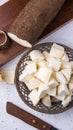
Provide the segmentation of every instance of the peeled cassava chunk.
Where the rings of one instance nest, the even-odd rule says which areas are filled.
[[[28,87],[30,91],[36,88],[38,88],[41,82],[37,79],[35,78],[33,78],[29,80],[29,83],[27,83],[27,87]]]
[[[63,61],[62,64],[61,69],[72,69],[70,63],[71,62],[67,62]]]
[[[36,72],[37,71],[37,67],[35,62],[31,62],[31,63],[27,65],[23,72],[24,75],[28,74],[32,74]]]
[[[26,67],[22,72],[23,73],[19,76],[19,80],[26,83],[27,82],[33,77],[33,75],[37,70],[36,63],[34,62],[30,62],[32,63],[29,63]]]
[[[39,85],[38,92],[38,96],[40,100],[42,98],[47,94],[48,86],[42,83]]]
[[[29,54],[32,60],[36,60],[40,61],[44,59],[44,55],[38,50],[34,50],[29,53],[31,54]]]
[[[54,88],[49,88],[47,92],[48,95],[52,96],[56,96],[56,89],[57,91],[56,87]]]
[[[69,95],[69,91],[66,84],[60,84],[58,87],[58,95],[61,95],[59,96],[64,95]]]
[[[58,59],[51,57],[49,59],[49,64],[54,70],[55,71],[59,71],[61,66],[61,63]]]
[[[51,99],[49,95],[46,95],[46,96],[42,98],[42,102],[45,106],[50,107],[51,107]]]
[[[69,89],[72,94],[73,91],[73,83],[69,83]]]
[[[56,78],[58,82],[62,83],[67,84],[67,80],[66,79],[62,73],[63,72],[56,72]]]
[[[38,61],[38,66],[43,67],[48,67],[48,65],[49,65],[47,61],[43,60],[39,62]]]
[[[51,79],[47,85],[51,88],[57,87],[58,85],[58,81],[57,83],[56,79],[52,78],[54,79]]]
[[[48,82],[52,74],[52,68],[42,67],[40,67],[38,71],[38,72],[35,73],[35,76],[40,80],[45,83],[49,83]]]
[[[15,72],[14,70],[2,70],[1,74],[2,73],[1,75],[2,79],[2,80],[6,82],[8,84],[14,84],[14,80]]]
[[[46,61],[49,61],[49,56],[50,58],[49,53],[50,52],[45,51],[44,50],[43,54],[45,58]]]
[[[28,96],[32,102],[35,107],[38,103],[39,102],[38,93],[37,89],[33,89],[35,90],[32,90]]]
[[[70,80],[71,83],[73,83],[73,75]]]
[[[69,59],[66,53],[65,53],[63,57],[62,56],[62,61],[67,62],[69,62]]]
[[[16,19],[11,26],[8,31],[8,34],[11,39],[15,41],[19,44],[26,47],[31,47],[33,43],[37,42],[36,41],[42,33],[47,26],[49,24],[59,11],[65,0],[42,0],[42,2],[39,0],[30,0],[24,8],[17,17]]]
[[[62,101],[63,108],[64,107],[65,107],[70,103],[71,99],[71,95],[70,95],[66,97],[65,100]]]
[[[27,75],[21,74],[19,77],[19,81],[26,83],[30,82],[28,81],[30,80],[35,76],[32,74],[25,74]]]
[[[65,99],[65,95],[56,95],[55,98],[60,101],[63,101]]]
[[[61,71],[67,80],[69,81],[71,76],[71,69],[64,69]]]
[[[54,43],[51,48],[50,52],[50,56],[60,59],[64,54],[64,47],[61,46],[55,43]]]
[[[70,61],[71,68],[73,71],[73,61]]]

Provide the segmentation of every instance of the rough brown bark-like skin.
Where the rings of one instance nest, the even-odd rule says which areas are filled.
[[[1,41],[1,37],[0,40],[1,43],[2,41],[1,45],[0,43],[0,51],[3,50],[4,50],[9,47],[9,46],[11,43],[10,39],[7,34],[7,33],[1,30],[0,29],[0,34],[3,34],[3,40]]]
[[[48,24],[49,24],[56,15],[60,9],[63,4],[65,0],[30,0],[26,6],[25,8],[24,6],[24,8],[17,17],[16,19],[11,26],[8,32],[10,32],[14,34],[20,38],[21,39],[26,40],[32,44],[35,43],[35,42],[39,37]]]

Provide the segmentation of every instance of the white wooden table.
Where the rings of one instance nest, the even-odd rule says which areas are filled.
[[[15,85],[8,85],[5,83],[0,83],[0,130],[27,130],[25,129],[32,130],[37,130],[31,126],[30,126],[22,121],[12,116],[7,114],[6,111],[6,102],[8,101],[12,102],[17,105],[33,114],[36,116],[37,116],[49,123],[53,125],[61,130],[73,130],[73,108],[72,108],[69,110],[61,114],[55,115],[49,115],[43,114],[33,110],[23,103],[23,102],[20,98],[16,90],[16,89]],[[73,48],[73,21],[71,21],[60,29],[46,37],[46,38],[40,41],[41,42],[53,41],[55,42],[62,43],[69,46]],[[21,54],[21,55],[17,57],[5,65],[0,68],[1,69],[6,69],[11,70],[11,69],[15,70],[16,65],[19,59],[23,54]],[[0,0],[0,5],[1,5],[8,0]]]

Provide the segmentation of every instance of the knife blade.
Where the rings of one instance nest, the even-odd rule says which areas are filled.
[[[22,109],[10,102],[7,102],[6,109],[7,113],[16,117],[20,119],[30,125],[40,130],[58,130],[58,129],[49,124],[35,116]]]

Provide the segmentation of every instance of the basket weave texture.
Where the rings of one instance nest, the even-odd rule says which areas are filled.
[[[19,81],[19,75],[21,75],[23,70],[24,70],[27,64],[26,62],[31,60],[30,56],[29,55],[30,52],[35,49],[40,50],[42,52],[46,50],[49,52],[53,43],[49,43],[49,42],[47,43],[43,43],[38,45],[34,45],[31,49],[28,49],[19,61],[16,68],[15,75],[15,82],[17,90],[19,94],[19,95],[24,102],[26,104],[33,109],[40,112],[48,114],[56,114],[61,113],[69,109],[73,106],[73,97],[72,95],[72,99],[71,101],[67,107],[63,107],[61,104],[61,102],[59,102],[53,103],[51,107],[47,107],[42,104],[40,100],[39,104],[37,106],[33,106],[33,105],[28,96],[29,92],[28,88],[27,87],[24,83]],[[70,48],[64,45],[62,45],[65,49],[66,52],[68,56],[70,61],[72,61],[73,59],[73,49]]]

